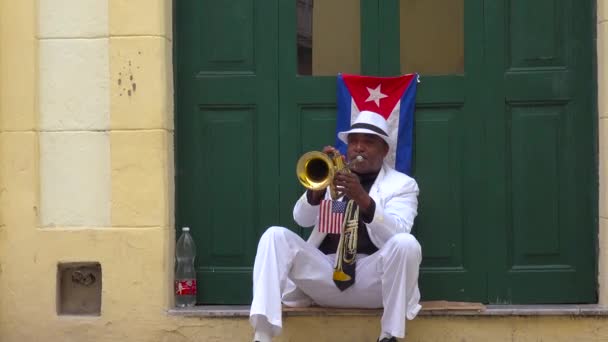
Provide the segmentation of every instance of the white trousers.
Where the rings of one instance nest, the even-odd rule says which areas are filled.
[[[264,331],[273,336],[280,334],[282,326],[282,302],[289,306],[308,306],[315,303],[321,306],[348,308],[385,308],[381,321],[382,332],[401,338],[405,336],[406,318],[412,320],[421,308],[419,304],[418,273],[421,260],[421,248],[418,242],[411,234],[403,233],[395,235],[377,252],[369,256],[358,256],[356,267],[356,281],[352,286],[343,291],[338,290],[332,279],[335,255],[326,255],[294,233],[284,227],[270,227],[262,236],[259,242],[253,272],[253,298],[250,314],[250,322],[256,331]]]

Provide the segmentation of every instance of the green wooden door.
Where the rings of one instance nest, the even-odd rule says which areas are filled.
[[[597,175],[595,146],[597,139],[595,132],[596,119],[593,54],[594,1],[560,0],[499,0],[485,2],[486,61],[484,75],[491,88],[479,89],[484,100],[485,157],[487,168],[485,179],[487,188],[485,209],[488,235],[488,249],[492,258],[486,258],[489,280],[489,301],[501,303],[587,303],[596,301],[596,260],[595,237],[597,233]]]
[[[596,168],[594,164],[594,123],[591,26],[591,0],[574,7],[574,1],[466,0],[463,4],[464,66],[460,72],[421,76],[416,105],[414,175],[421,188],[419,213],[414,232],[424,248],[420,284],[424,300],[439,299],[477,301],[488,303],[589,302],[595,301],[595,256],[593,245],[596,228]],[[296,33],[296,1],[180,1],[176,2],[176,62],[177,226],[190,225],[198,245],[199,303],[250,303],[251,269],[259,235],[270,225],[282,224],[306,237],[306,230],[297,227],[292,219],[292,205],[303,190],[295,178],[295,163],[300,154],[335,142],[335,76],[298,75]],[[400,7],[409,0],[360,0],[360,74],[393,75],[400,74]],[[546,13],[541,19],[533,13]]]
[[[213,0],[191,1],[176,1],[177,30],[176,69],[177,80],[176,151],[177,227],[190,225],[197,245],[197,266],[199,290],[198,301],[202,303],[245,303],[250,301],[251,270],[258,240],[264,228],[277,222],[279,217],[278,168],[277,147],[279,143],[277,88],[277,4],[275,0],[254,1],[217,1]]]

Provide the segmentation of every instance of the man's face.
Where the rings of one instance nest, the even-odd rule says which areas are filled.
[[[357,156],[363,157],[363,160],[359,162],[355,161],[350,164],[350,169],[355,172],[363,174],[375,172],[379,171],[382,166],[384,157],[387,155],[389,149],[388,146],[383,139],[378,136],[373,134],[357,133],[352,133],[348,135],[347,157],[349,161],[355,160]]]

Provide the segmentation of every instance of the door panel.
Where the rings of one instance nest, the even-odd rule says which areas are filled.
[[[531,2],[522,0],[486,2],[488,46],[487,74],[490,82],[495,85],[486,114],[488,173],[496,178],[488,196],[490,219],[488,227],[496,238],[489,242],[495,252],[490,269],[490,298],[498,302],[517,303],[574,303],[595,301],[595,294],[594,211],[593,180],[597,177],[594,162],[593,107],[591,64],[592,26],[590,2],[548,0]]]
[[[239,1],[203,1],[191,7],[201,16],[196,16],[197,20],[195,24],[198,33],[200,34],[196,50],[199,54],[199,71],[204,74],[212,74],[221,72],[236,73],[248,73],[253,75],[257,66],[255,56],[256,43],[260,37],[256,37],[255,16],[254,10],[255,6],[255,0],[241,0]]]
[[[415,135],[415,176],[421,190],[419,197],[419,212],[413,233],[422,244],[423,261],[421,271],[420,287],[425,300],[450,298],[462,300],[473,300],[478,296],[484,296],[484,286],[468,286],[473,276],[466,251],[475,248],[475,240],[467,239],[466,232],[470,230],[466,225],[464,208],[467,204],[467,192],[464,186],[462,156],[465,142],[463,136],[464,115],[462,106],[456,107],[426,107],[420,105],[416,108]]]
[[[560,203],[567,199],[560,199],[559,182],[559,170],[566,166],[560,163],[560,133],[562,112],[558,106],[526,107],[522,106],[509,108],[506,113],[510,121],[509,148],[506,165],[510,165],[508,187],[512,189],[508,199],[512,230],[508,240],[513,241],[513,257],[511,262],[517,265],[541,265],[545,263],[559,263],[560,255],[559,251],[560,239],[559,223]]]
[[[425,205],[416,220],[417,225],[416,234],[419,239],[425,242],[423,253],[424,264],[428,267],[461,268],[463,264],[463,237],[461,233],[464,229],[463,225],[462,206],[466,201],[463,190],[461,172],[444,172],[448,170],[462,170],[462,159],[460,155],[463,148],[462,134],[462,108],[458,108],[446,109],[418,108],[416,112],[416,145],[424,149],[416,154],[416,173],[424,176],[419,181],[419,186],[422,190],[419,199]],[[442,215],[434,214],[443,211]]]
[[[510,69],[518,68],[566,66],[565,53],[569,23],[567,19],[569,3],[553,0],[539,0],[535,1],[513,0],[505,4],[504,15],[507,23],[506,32],[507,55],[509,59],[507,64]]]
[[[250,302],[251,294],[242,284],[251,284],[251,272],[258,239],[264,228],[278,221],[278,164],[275,152],[278,141],[277,81],[276,1],[255,1],[251,0],[219,1],[176,1],[178,47],[176,55],[177,73],[177,109],[176,124],[177,166],[176,170],[177,214],[177,227],[189,226],[197,244],[198,303],[240,304]]]

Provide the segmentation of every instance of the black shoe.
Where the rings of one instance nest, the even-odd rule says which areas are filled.
[[[397,341],[396,337],[389,337],[391,338],[386,337],[381,340],[378,340],[378,342],[397,342]]]

